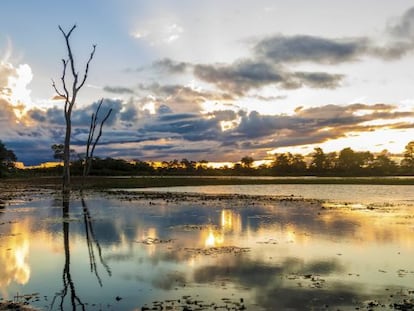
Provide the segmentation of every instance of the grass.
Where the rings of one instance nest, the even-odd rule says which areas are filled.
[[[168,187],[177,186],[193,186],[216,185],[244,185],[289,184],[356,184],[365,185],[369,184],[374,185],[414,185],[414,178],[406,177],[355,177],[339,178],[333,177],[311,178],[291,177],[287,178],[281,177],[273,177],[262,179],[258,178],[228,177],[223,178],[219,177],[184,177],[180,176],[156,177],[97,177],[91,176],[86,179],[84,187],[88,189],[107,189],[112,188],[116,189],[127,188]],[[32,186],[50,188],[60,188],[61,184],[61,178],[57,177],[31,177],[22,179],[23,178],[0,179],[0,184],[6,185],[10,187],[14,186]],[[73,188],[79,188],[82,184],[82,179],[79,177],[72,177]]]

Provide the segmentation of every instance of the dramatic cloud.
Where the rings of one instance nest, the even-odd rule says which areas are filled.
[[[230,65],[196,65],[194,69],[194,73],[196,77],[203,81],[211,83],[215,85],[220,89],[234,93],[241,97],[252,89],[257,89],[267,85],[275,85],[283,89],[294,89],[299,88],[305,85],[314,88],[336,88],[344,76],[337,74],[331,74],[320,72],[290,72],[274,65],[264,62],[240,61]]]
[[[16,123],[16,116],[14,112],[13,107],[8,101],[0,97],[0,126],[2,127],[2,131],[5,128],[9,127],[11,124]]]
[[[145,80],[133,81],[133,74],[123,72],[126,80],[108,80],[105,87],[89,91],[100,92],[120,99],[105,98],[101,118],[110,107],[114,110],[108,120],[96,155],[149,160],[168,160],[185,157],[196,160],[239,160],[242,154],[263,155],[277,147],[317,144],[354,134],[386,129],[413,130],[414,111],[389,104],[326,104],[332,100],[322,96],[335,94],[332,102],[338,103],[338,98],[346,93],[346,102],[351,98],[363,98],[366,89],[373,101],[391,101],[392,88],[376,96],[373,87],[363,89],[364,84],[352,85],[356,80],[376,83],[380,81],[388,86],[394,82],[395,73],[388,63],[377,77],[372,61],[376,61],[375,65],[408,56],[414,49],[414,7],[386,25],[378,37],[365,36],[333,37],[309,34],[314,32],[311,28],[295,35],[273,34],[264,31],[235,37],[239,44],[250,37],[244,51],[227,53],[223,44],[223,54],[212,58],[178,53],[186,41],[187,24],[172,16],[142,24],[137,23],[134,35],[144,52],[140,66],[146,69],[138,75],[145,76]],[[43,100],[41,105],[31,101],[28,85],[33,75],[28,65],[13,66],[4,60],[0,62],[0,137],[25,163],[34,163],[52,159],[50,144],[63,142],[65,122],[61,102]],[[91,117],[98,104],[91,95],[88,106],[77,106],[73,113],[73,147],[82,153],[87,136]],[[399,92],[394,102],[410,99],[408,93]],[[137,65],[136,59],[121,61],[123,67],[129,60],[132,67]],[[403,88],[406,81],[398,76],[398,87]],[[348,88],[333,93],[344,84]],[[406,65],[402,59],[395,68]],[[159,55],[160,59],[154,62],[154,55]],[[361,62],[361,69],[354,65]],[[292,111],[296,105],[304,105]],[[323,91],[316,95],[315,89]],[[164,50],[168,44],[168,55]],[[207,50],[209,42],[204,42]],[[168,57],[177,57],[179,61]]]

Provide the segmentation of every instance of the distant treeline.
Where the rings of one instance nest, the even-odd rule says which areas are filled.
[[[192,161],[187,159],[166,161],[156,165],[152,163],[138,160],[131,161],[109,158],[94,158],[90,175],[100,176],[145,175],[176,175],[211,176],[236,175],[269,176],[304,176],[308,175],[319,176],[383,176],[414,175],[414,142],[410,142],[406,147],[402,160],[398,163],[385,151],[376,155],[368,151],[362,152],[355,151],[350,148],[345,148],[338,152],[325,153],[321,148],[315,148],[313,153],[305,157],[301,154],[279,153],[274,155],[274,160],[260,166],[254,166],[255,159],[248,156],[243,157],[239,162],[229,167],[213,168],[209,166],[208,161]],[[21,173],[25,174],[58,175],[62,173],[62,167],[33,169]],[[82,175],[83,161],[79,160],[72,162],[72,175]]]

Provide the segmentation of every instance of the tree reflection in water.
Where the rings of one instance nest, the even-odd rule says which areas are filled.
[[[63,227],[63,237],[65,258],[65,262],[62,276],[63,284],[63,288],[54,298],[52,302],[51,309],[53,308],[56,298],[60,296],[60,305],[59,303],[60,310],[64,310],[65,301],[69,293],[72,310],[85,310],[85,304],[77,294],[75,284],[72,278],[70,267],[71,260],[70,251],[70,222],[69,218],[70,202],[70,194],[64,194],[62,198],[62,203],[63,219],[62,223]],[[92,219],[84,197],[83,192],[81,192],[81,200],[83,212],[83,217],[85,228],[85,233],[89,257],[91,273],[94,273],[100,286],[103,286],[102,280],[98,272],[95,256],[94,243],[98,251],[98,255],[101,263],[110,277],[112,274],[110,268],[104,260],[102,256],[102,251],[99,242],[96,238],[93,228]]]

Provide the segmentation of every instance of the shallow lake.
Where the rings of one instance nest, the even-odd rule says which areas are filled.
[[[410,186],[300,185],[249,186],[178,187],[145,192],[125,191],[109,193],[87,193],[83,198],[74,194],[70,203],[64,210],[61,198],[55,194],[33,195],[24,199],[7,202],[0,210],[0,296],[4,300],[26,301],[43,310],[159,310],[261,310],[353,310],[357,309],[400,310],[414,306],[414,188]]]

